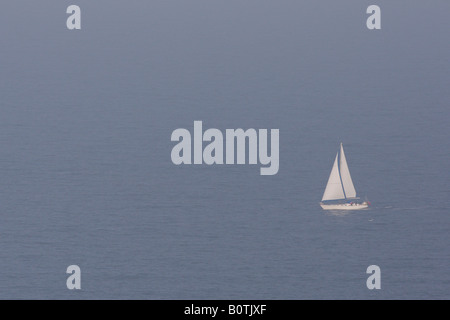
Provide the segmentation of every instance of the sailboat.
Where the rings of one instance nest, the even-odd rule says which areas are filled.
[[[320,205],[325,210],[357,210],[366,208],[370,205],[366,201],[361,203],[356,200],[360,199],[356,195],[356,190],[355,190],[347,163],[342,143],[341,143],[334,162]]]

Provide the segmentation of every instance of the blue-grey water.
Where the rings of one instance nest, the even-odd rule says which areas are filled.
[[[368,1],[149,1],[6,1],[0,15],[0,299],[450,299],[450,171],[450,72],[449,1],[376,1],[381,8],[381,30],[366,29]],[[280,129],[280,171],[274,176],[260,176],[259,165],[174,165],[171,160],[171,132],[179,127],[193,131],[193,120],[202,120],[204,129],[271,128]],[[371,200],[371,209],[343,214],[325,213],[319,205],[340,141],[343,145],[358,194]],[[69,31],[66,27],[66,9],[72,3],[82,7],[82,30]],[[81,290],[66,289],[66,267],[75,264],[81,267]],[[381,290],[367,290],[367,266],[378,265],[381,270]]]

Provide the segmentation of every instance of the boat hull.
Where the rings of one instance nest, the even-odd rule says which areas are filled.
[[[325,210],[358,210],[368,208],[368,204],[367,203],[353,204],[348,203],[342,204],[326,204],[320,203],[320,206]]]

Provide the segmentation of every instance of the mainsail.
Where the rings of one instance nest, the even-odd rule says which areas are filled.
[[[340,149],[336,156],[322,199],[322,201],[331,200],[338,200],[356,197],[356,191],[354,187],[344,153],[343,147],[341,142]]]
[[[341,142],[340,149],[340,173],[343,187],[345,196],[347,198],[355,198],[356,196],[356,191],[353,184],[349,169],[347,163],[342,144]]]

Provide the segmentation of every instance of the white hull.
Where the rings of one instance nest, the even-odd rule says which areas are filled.
[[[327,204],[320,203],[320,206],[325,210],[358,210],[368,208],[368,204],[367,203],[357,204],[354,203],[354,204],[347,203],[343,204],[331,204],[327,205]]]

